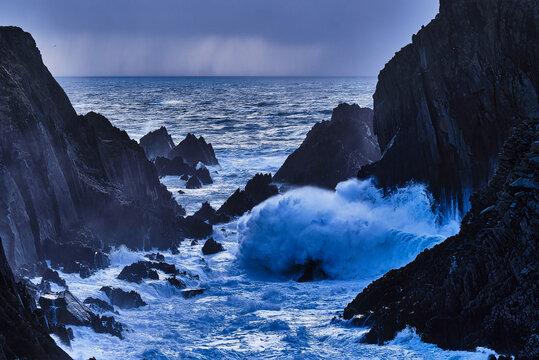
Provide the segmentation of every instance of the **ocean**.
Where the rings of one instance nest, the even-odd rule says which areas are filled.
[[[196,246],[184,240],[177,255],[165,251],[166,261],[198,277],[184,278],[189,288],[205,288],[203,295],[186,299],[160,275],[160,280],[149,280],[139,285],[116,279],[123,267],[144,258],[144,253],[121,248],[112,251],[110,267],[84,279],[75,274],[62,274],[75,296],[82,300],[90,296],[107,300],[99,287],[109,285],[139,292],[148,305],[139,309],[121,310],[115,317],[129,329],[123,340],[104,334],[97,334],[87,327],[73,327],[74,337],[71,347],[59,344],[76,359],[183,359],[486,359],[491,352],[484,348],[474,352],[444,351],[434,345],[422,343],[413,329],[405,329],[392,341],[382,346],[358,343],[368,329],[354,327],[338,318],[345,306],[368,284],[391,269],[405,265],[424,249],[431,247],[458,231],[459,221],[432,211],[430,195],[423,185],[412,184],[385,197],[370,181],[352,179],[339,184],[335,192],[309,187],[297,188],[266,201],[239,219],[214,227],[214,237],[226,250],[210,257],[201,255],[202,240]],[[78,113],[93,111],[103,114],[115,125],[137,140],[149,131],[165,125],[177,144],[190,132],[212,143],[220,165],[209,168],[215,183],[196,190],[186,190],[184,182],[173,176],[161,179],[188,213],[194,213],[205,200],[217,207],[257,172],[275,172],[293,150],[299,146],[314,123],[330,119],[332,109],[343,101],[371,107],[376,78],[318,78],[180,77],[174,78],[58,78]],[[299,284],[290,268],[306,259],[317,259],[331,279]]]

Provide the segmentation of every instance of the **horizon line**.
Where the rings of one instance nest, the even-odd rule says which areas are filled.
[[[377,75],[53,75],[54,78],[377,78]]]

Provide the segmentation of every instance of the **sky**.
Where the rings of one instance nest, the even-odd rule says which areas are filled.
[[[0,0],[0,24],[20,26],[34,36],[46,64],[54,76],[235,76],[375,76],[399,49],[411,41],[411,36],[436,16],[439,0],[6,0]]]

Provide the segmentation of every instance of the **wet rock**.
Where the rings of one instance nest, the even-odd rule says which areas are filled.
[[[97,333],[107,333],[117,337],[123,339],[122,331],[124,330],[124,326],[120,322],[116,321],[114,317],[110,316],[98,316],[96,315],[92,317],[90,327]]]
[[[217,214],[226,216],[231,218],[237,216],[243,215],[243,214],[270,197],[278,194],[278,190],[276,186],[272,184],[272,176],[269,174],[257,174],[251,179],[247,183],[244,190],[237,189],[235,193],[229,197],[223,205],[217,210]]]
[[[110,261],[107,254],[102,251],[92,247],[77,243],[57,243],[49,239],[44,242],[43,249],[45,257],[51,260],[52,267],[61,269],[66,273],[79,273],[83,278],[88,277],[90,272],[100,269],[104,269],[110,265]]]
[[[108,286],[103,286],[100,290],[106,294],[109,299],[111,304],[118,307],[122,309],[129,309],[141,307],[148,305],[142,300],[141,295],[134,291],[127,292],[119,288],[115,288]]]
[[[182,291],[182,296],[186,299],[190,298],[203,294],[203,292],[207,289],[201,288],[199,289],[186,289]]]
[[[217,242],[212,238],[209,238],[205,243],[202,248],[202,252],[204,255],[208,255],[215,254],[219,252],[224,251],[223,245]]]
[[[179,270],[173,264],[169,264],[164,262],[159,262],[155,263],[149,263],[148,266],[154,269],[160,270],[169,275],[177,275],[179,274]]]
[[[42,277],[42,281],[40,282],[44,283],[46,281],[52,282],[67,289],[67,284],[65,280],[61,278],[58,272],[54,270],[47,268],[43,274]]]
[[[186,193],[184,191],[180,189],[181,190],[176,191],[179,192],[177,193],[181,195],[184,194]]]
[[[230,219],[227,215],[217,214],[216,210],[207,202],[204,202],[199,210],[192,215],[193,217],[202,221],[206,221],[210,224],[215,225],[213,224],[225,223],[230,221]]]
[[[356,316],[364,316],[367,320],[365,326],[372,328],[363,338],[366,342],[379,344],[391,339],[399,331],[408,326],[416,328],[423,341],[434,343],[445,349],[457,349],[472,350],[479,346],[486,347],[506,355],[514,355],[523,359],[532,359],[537,352],[526,345],[537,335],[539,299],[537,295],[539,276],[537,263],[539,223],[537,216],[539,194],[536,188],[517,193],[511,185],[520,178],[523,171],[527,169],[526,177],[537,181],[538,171],[530,167],[526,154],[530,152],[532,142],[539,138],[539,118],[522,120],[505,143],[496,174],[486,187],[471,197],[472,207],[463,220],[459,234],[420,254],[413,262],[402,268],[391,271],[367,287],[345,308],[344,319],[350,319]],[[495,210],[484,212],[493,205]]]
[[[180,179],[184,181],[190,180],[189,179],[189,175],[185,174],[181,176]]]
[[[275,175],[274,181],[298,185],[313,185],[333,189],[340,182],[356,175],[361,166],[379,160],[381,155],[377,139],[373,129],[373,110],[366,108],[362,108],[355,104],[351,105],[343,103],[333,110],[331,121],[323,121],[314,125],[299,148],[290,155]]]
[[[156,130],[150,132],[142,137],[139,142],[140,145],[143,149],[148,159],[152,161],[159,157],[166,157],[170,151],[175,145],[172,138],[169,134],[166,128],[164,126]]]
[[[109,312],[116,313],[117,315],[118,312],[114,310],[114,307],[105,301],[96,298],[90,297],[88,297],[82,302],[86,305],[91,309],[96,312],[102,313],[105,312]]]
[[[528,178],[521,178],[523,177],[519,178],[510,184],[511,187],[519,189],[535,189],[537,188],[532,180]]]
[[[167,280],[170,284],[179,289],[183,289],[187,286],[186,285],[183,281],[179,279],[175,276],[167,278]]]
[[[205,166],[200,163],[197,165],[194,175],[199,179],[202,184],[207,185],[212,184],[213,182],[209,171]]]
[[[441,0],[439,15],[412,37],[412,43],[401,49],[379,74],[374,100],[374,127],[383,155],[379,162],[364,166],[359,173],[360,178],[375,176],[381,185],[390,188],[413,180],[428,184],[435,198],[446,208],[450,208],[452,202],[457,203],[462,212],[468,209],[468,196],[488,183],[495,170],[499,154],[511,128],[526,118],[536,116],[538,110],[539,76],[539,48],[537,44],[538,9],[536,0],[510,0],[501,2],[493,0]]]
[[[188,165],[195,166],[200,162],[206,165],[219,165],[218,161],[216,157],[211,143],[206,143],[205,139],[201,136],[197,139],[195,135],[188,133],[185,139],[181,142],[169,152],[167,156],[170,160],[180,155]]]
[[[193,175],[195,172],[195,168],[185,163],[182,158],[179,156],[173,159],[169,159],[164,157],[157,157],[155,160],[155,165],[157,172],[160,177],[167,176],[172,176]]]
[[[181,220],[182,224],[182,228],[184,229],[184,235],[186,238],[197,239],[201,239],[205,238],[209,236],[213,233],[213,229],[211,225],[200,219],[193,216],[188,216]]]
[[[194,175],[190,177],[186,184],[186,188],[189,189],[197,189],[202,187],[202,185],[200,181],[196,175]]]
[[[117,278],[121,280],[138,283],[141,283],[145,279],[149,279],[158,280],[159,276],[157,272],[151,268],[148,262],[140,261],[124,267],[120,273]]]
[[[42,308],[47,319],[50,324],[86,326],[90,325],[92,316],[93,314],[90,309],[73,296],[68,290],[57,293],[49,293],[40,297],[39,302],[40,307]]]
[[[148,254],[144,256],[150,260],[154,261],[163,262],[165,261],[165,258],[163,254],[157,253],[150,253],[152,254]]]

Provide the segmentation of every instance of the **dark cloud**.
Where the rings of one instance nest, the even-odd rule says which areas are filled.
[[[20,26],[33,34],[43,54],[46,63],[55,75],[376,75],[393,53],[409,42],[412,34],[434,17],[438,8],[438,0],[190,0],[94,0],[90,1],[56,0],[3,0],[0,4],[0,24]]]

